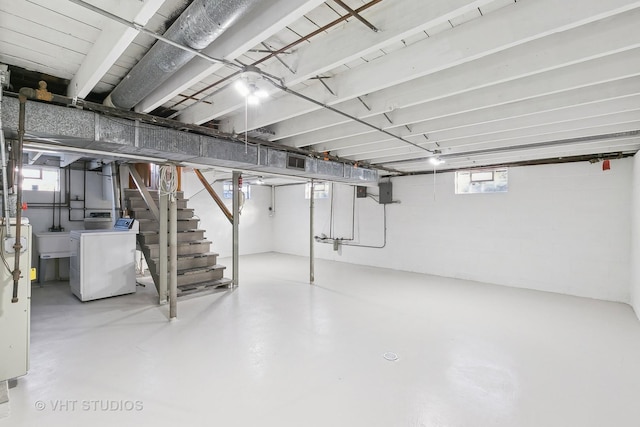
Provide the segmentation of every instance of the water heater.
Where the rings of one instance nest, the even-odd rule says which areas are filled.
[[[15,261],[15,256],[19,256],[21,276],[18,282],[18,302],[12,302],[14,281],[11,274],[3,263],[0,266],[0,382],[16,378],[27,373],[29,360],[31,282],[30,278],[31,260],[31,226],[25,223],[27,219],[23,219],[23,223],[21,227],[21,236],[27,239],[21,239],[23,246],[23,251],[18,254],[14,254],[10,244],[2,244],[0,249],[7,264],[13,269]],[[15,236],[15,225],[10,225],[11,235]]]

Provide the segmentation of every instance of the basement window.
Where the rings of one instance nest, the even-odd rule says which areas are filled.
[[[223,183],[223,198],[226,199],[232,199],[233,197],[233,185],[231,181],[228,181]],[[250,199],[251,195],[250,184],[243,184],[241,189],[244,194],[245,198],[246,199]]]
[[[60,170],[56,168],[27,167],[23,167],[22,171],[23,179],[23,190],[30,191],[46,191],[48,192],[59,191],[60,187]]]
[[[456,172],[455,181],[455,194],[493,193],[508,192],[508,168],[496,168],[494,169],[466,170]]]
[[[314,199],[325,199],[329,197],[329,192],[330,184],[322,182],[317,182],[313,184],[314,186]],[[307,183],[305,186],[305,199],[310,199],[311,195],[311,183]]]

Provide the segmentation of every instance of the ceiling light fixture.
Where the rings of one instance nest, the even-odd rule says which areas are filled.
[[[431,157],[430,156],[429,161],[432,165],[437,166],[445,163],[445,161],[437,157]]]
[[[246,66],[239,79],[235,82],[234,86],[240,95],[244,97],[248,105],[258,105],[261,99],[268,97],[268,92],[265,90],[260,88],[257,83],[261,78],[260,70],[254,66]]]

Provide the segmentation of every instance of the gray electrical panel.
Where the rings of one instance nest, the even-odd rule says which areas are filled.
[[[387,204],[392,203],[392,183],[390,182],[383,182],[379,183],[379,203],[382,204]]]

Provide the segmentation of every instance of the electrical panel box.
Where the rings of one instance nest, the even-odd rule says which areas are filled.
[[[382,204],[387,204],[392,203],[393,199],[392,194],[392,183],[390,182],[383,182],[379,183],[379,203]]]
[[[366,198],[367,196],[367,188],[364,186],[357,186],[356,189],[356,197],[359,198]]]

